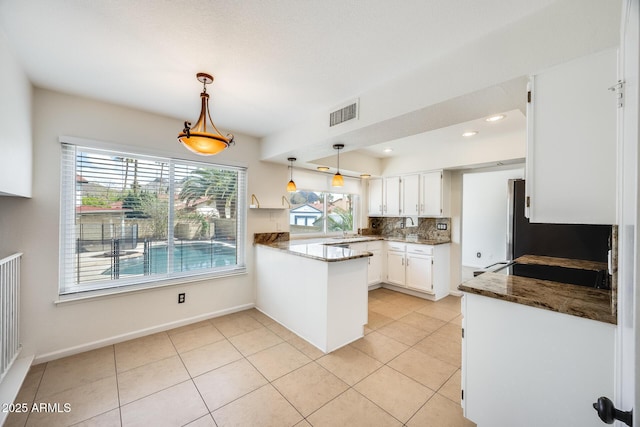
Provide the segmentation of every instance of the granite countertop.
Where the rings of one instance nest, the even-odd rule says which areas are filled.
[[[525,255],[516,259],[516,262],[522,264],[541,265],[556,266],[577,269],[598,271],[601,270],[606,270],[608,267],[607,263],[601,262],[563,258],[531,255]]]
[[[450,241],[421,239],[412,239],[387,237],[376,235],[356,235],[336,238],[329,237],[310,239],[290,240],[290,234],[287,232],[277,232],[273,233],[258,233],[254,234],[254,244],[261,245],[285,251],[290,253],[296,255],[328,262],[341,261],[372,256],[371,252],[354,250],[348,248],[340,247],[339,245],[372,241],[382,241],[386,240],[399,242],[432,245],[450,243]]]
[[[618,323],[614,305],[612,301],[612,291],[550,281],[490,272],[486,272],[459,285],[458,289],[465,292],[558,312],[613,324]],[[606,263],[559,258],[532,256],[527,255],[516,260],[517,262],[524,263],[596,270],[606,268]]]
[[[441,240],[427,239],[417,238],[417,239],[402,237],[383,237],[382,239],[386,241],[400,242],[405,243],[421,244],[428,245],[434,245],[447,244],[452,242],[449,240]]]
[[[325,244],[317,242],[311,243],[306,243],[303,241],[297,241],[283,241],[268,243],[256,243],[264,246],[285,251],[291,254],[327,262],[332,262],[343,261],[360,258],[365,258],[373,255],[371,252],[353,250],[329,244]]]

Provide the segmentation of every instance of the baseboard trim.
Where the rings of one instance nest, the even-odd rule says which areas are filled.
[[[14,402],[19,392],[33,362],[34,358],[33,356],[27,356],[16,359],[0,383],[0,403],[6,404],[10,404]],[[4,424],[9,413],[4,411],[0,410],[0,426]]]
[[[47,353],[35,356],[33,363],[36,364],[42,363],[107,346],[133,339],[172,329],[205,320],[249,309],[255,307],[255,303],[249,303],[222,310],[206,313],[188,318],[134,331],[100,340]]]

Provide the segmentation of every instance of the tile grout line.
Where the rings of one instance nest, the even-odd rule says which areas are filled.
[[[276,386],[271,383],[277,380],[288,374],[288,373],[281,376],[271,381],[248,359],[248,356],[243,355],[237,347],[230,341],[229,342],[238,352],[246,361],[248,363],[264,378],[267,383],[234,399],[231,401],[226,403],[218,408],[215,409],[216,411],[242,398],[267,385],[271,385],[276,391],[279,394],[299,413],[303,420],[307,420],[300,412],[280,391]],[[309,362],[300,367],[295,369],[294,371],[308,365],[315,361],[311,360]],[[264,350],[274,347],[283,343],[279,343],[272,346],[265,348]],[[210,413],[215,423],[215,419],[213,416],[213,410]],[[251,354],[256,354],[263,350],[257,352]],[[283,340],[282,342],[289,343]],[[293,347],[290,343],[289,345]],[[295,349],[298,351],[300,350]],[[302,352],[299,353],[303,354]],[[233,363],[235,362],[230,362]],[[207,371],[210,372],[212,371]],[[205,404],[206,406],[206,401]],[[217,426],[217,421],[216,424]]]
[[[214,421],[214,425],[215,423],[217,427],[217,424],[213,418],[213,416],[205,400],[195,382],[193,377],[187,367],[183,359],[181,354],[178,350],[170,335],[167,332],[167,335],[178,357],[189,377],[189,379],[185,381],[174,384],[162,390],[163,391],[180,384],[190,381],[193,385],[196,390],[209,414]],[[186,425],[199,419],[203,417],[202,416],[192,420],[185,424]],[[141,399],[152,395],[158,393],[155,392],[141,398]],[[215,329],[215,325],[211,325],[214,327]],[[204,347],[202,346],[197,348]],[[223,336],[223,334],[219,331]],[[208,322],[211,323],[213,322]],[[187,332],[189,331],[184,331]],[[194,350],[196,349],[191,349]]]
[[[444,321],[422,313],[418,313],[418,310],[412,309],[411,312],[403,316],[398,319],[394,319],[390,322],[378,328],[372,330],[372,332],[376,331],[395,322],[401,322],[401,319],[413,313],[417,313],[434,319],[443,321],[445,323],[434,330],[423,338],[418,341],[414,344],[410,346],[406,349],[399,353],[386,363],[383,363],[383,366],[386,366],[398,373],[408,378],[421,385],[429,390],[433,391],[433,394],[421,405],[417,409],[409,418],[406,423],[399,420],[404,426],[432,399],[444,386],[455,374],[461,368],[456,367],[456,369],[440,386],[437,390],[432,390],[431,388],[416,380],[388,365],[390,363],[411,349],[412,349],[425,339],[431,336],[452,322],[452,321],[459,316],[456,316],[452,319],[448,321]],[[354,386],[358,384],[382,368],[380,367],[356,383]],[[379,332],[386,337],[397,342],[401,344],[405,344],[392,337],[387,336],[383,333]],[[391,414],[390,414],[382,408],[380,408],[391,416],[395,419],[398,419]],[[438,358],[435,358],[443,362],[449,364],[449,363]],[[381,313],[371,310],[380,315],[386,316]],[[367,354],[358,349],[354,347],[355,349],[360,351],[365,354]],[[378,360],[378,362],[382,362],[379,360],[374,358],[374,360]],[[440,395],[444,397],[448,399],[446,396]],[[362,395],[366,398],[368,397]],[[456,366],[451,365],[452,367]],[[358,391],[354,389],[354,391]],[[457,403],[458,405],[461,403]],[[383,300],[380,301],[384,302]],[[422,309],[423,307],[419,308]]]
[[[218,329],[211,319],[204,319],[220,333],[223,338],[212,343],[203,344],[187,351],[196,350],[210,344],[225,341],[238,352],[241,358],[230,362],[194,376],[189,371],[181,354],[178,350],[172,338],[172,335],[178,336],[185,333],[198,330],[200,328],[195,328],[192,330],[186,330],[177,334],[169,334],[168,331],[164,331],[181,363],[188,375],[189,379],[196,389],[206,408],[209,409],[202,395],[195,382],[196,378],[243,359],[264,378],[266,384],[240,396],[217,409],[222,408],[269,384],[273,387],[284,400],[295,409],[298,414],[305,420],[310,416],[323,408],[331,402],[343,395],[351,389],[358,394],[390,416],[404,425],[407,425],[401,421],[369,398],[358,391],[355,386],[376,373],[384,366],[386,366],[405,377],[423,386],[434,393],[408,418],[407,424],[437,393],[451,401],[448,397],[439,393],[447,382],[449,382],[460,369],[460,366],[450,365],[456,369],[435,391],[413,378],[393,368],[389,364],[411,349],[418,351],[415,347],[426,339],[433,336],[450,324],[458,328],[462,327],[453,322],[460,316],[459,314],[450,320],[446,321],[423,313],[417,311],[427,306],[421,306],[416,309],[412,309],[407,313],[396,319],[371,310],[379,315],[391,318],[390,322],[375,329],[370,328],[369,333],[363,334],[363,338],[373,332],[377,332],[386,338],[408,347],[399,353],[386,362],[383,362],[359,349],[347,344],[354,350],[382,364],[352,385],[347,384],[348,388],[331,399],[305,417],[296,406],[287,399],[273,383],[281,378],[307,366],[314,362],[323,369],[343,382],[346,382],[322,365],[316,362],[324,356],[314,358],[309,356],[290,342],[298,335],[293,335],[287,339],[273,330],[249,313],[245,313],[262,326],[253,330],[264,328],[280,338],[281,342],[269,346],[247,355],[243,354],[230,339],[232,338],[252,331],[245,332],[231,336],[227,336]],[[291,371],[270,380],[249,360],[249,357],[266,350],[273,348],[283,343],[287,343],[299,353],[306,357],[309,361]],[[399,322],[417,329],[419,328],[408,323],[402,322],[402,319],[414,313],[422,315],[445,322],[443,324],[427,334],[412,345],[408,345],[401,341],[394,338],[379,331],[386,326]],[[118,405],[120,424],[123,425],[122,412],[122,404],[119,387],[119,376],[115,345],[112,345],[113,355],[113,362],[115,370],[116,389],[118,400]],[[49,362],[46,362],[37,384],[34,396],[34,402],[38,393],[45,375],[47,371]],[[159,362],[174,357],[173,355],[132,368],[120,373],[124,373],[153,363]],[[170,386],[141,397],[129,403],[135,402],[175,386],[177,383]],[[209,410],[208,413],[212,418],[216,425],[218,424],[213,417],[213,411]],[[431,356],[446,364],[450,364],[449,362],[433,356]],[[452,338],[446,335],[441,338],[451,340]],[[191,420],[190,422],[196,421],[206,415]],[[89,419],[105,414],[103,413],[92,416]],[[24,424],[28,424],[28,414]],[[178,383],[179,384],[186,382],[186,380]],[[390,304],[393,301],[385,301]],[[379,301],[385,302],[383,298]],[[461,403],[453,401],[459,405]],[[82,419],[80,422],[87,421]],[[202,328],[207,327],[204,324]],[[403,304],[396,304],[400,306]]]
[[[31,400],[31,406],[34,404],[45,373],[48,366],[49,362],[46,362],[39,380],[33,397]],[[24,426],[26,426],[31,415],[31,411],[30,409],[27,413],[27,417],[25,419]]]
[[[122,416],[122,408],[120,394],[120,389],[119,385],[118,376],[117,362],[116,355],[115,345],[116,344],[112,345],[113,351],[113,358],[114,368],[116,380],[116,388],[118,400],[118,411],[120,423],[120,426],[122,427],[123,423]]]

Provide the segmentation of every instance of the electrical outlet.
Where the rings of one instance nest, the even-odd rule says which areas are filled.
[[[437,230],[447,230],[447,224],[445,223],[437,223],[436,226]]]
[[[477,258],[481,258],[482,256],[481,252],[477,252],[476,255]]]
[[[179,293],[178,296],[178,303],[184,303],[185,301],[186,296],[185,293]]]

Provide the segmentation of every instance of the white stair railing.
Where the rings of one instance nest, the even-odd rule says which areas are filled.
[[[0,383],[21,351],[20,332],[20,265],[22,254],[18,253],[0,260]]]

